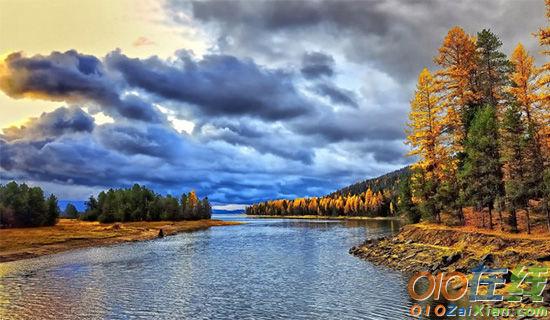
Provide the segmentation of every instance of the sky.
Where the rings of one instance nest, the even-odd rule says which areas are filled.
[[[219,208],[233,209],[268,199],[324,195],[349,184],[401,168],[411,162],[404,141],[409,106],[418,73],[423,67],[434,68],[432,60],[447,31],[456,24],[473,34],[487,27],[501,38],[506,55],[520,42],[540,61],[536,39],[531,34],[546,23],[544,0],[493,0],[283,1],[148,1],[59,1],[0,0],[0,183],[12,180],[37,185],[65,200],[82,200],[107,188],[143,184],[163,194],[178,194],[194,189],[201,196],[207,196]]]

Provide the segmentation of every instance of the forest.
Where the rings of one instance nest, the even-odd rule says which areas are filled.
[[[407,167],[373,179],[369,179],[343,188],[323,197],[299,198],[291,200],[284,199],[268,201],[248,206],[245,211],[248,215],[289,215],[298,216],[309,215],[332,216],[367,216],[371,217],[380,216],[393,216],[397,214],[397,193],[400,181],[409,174],[409,168]]]
[[[354,184],[323,197],[268,201],[250,206],[246,209],[246,214],[259,215],[383,216],[400,215],[408,218],[413,223],[424,221],[454,225],[474,225],[491,229],[498,225],[502,230],[518,232],[521,226],[529,234],[534,226],[545,225],[550,232],[550,93],[550,63],[546,62],[537,67],[533,56],[519,42],[509,57],[501,51],[502,43],[498,36],[486,28],[473,36],[457,26],[449,30],[433,60],[438,69],[432,72],[425,68],[420,73],[417,86],[411,103],[405,143],[412,149],[409,154],[416,162],[409,167],[381,177]],[[550,27],[544,27],[532,34],[539,39],[541,57],[550,55]],[[550,18],[550,0],[546,0],[547,18]]]
[[[30,187],[25,184],[18,184],[15,182],[10,182],[5,185],[0,185],[0,227],[31,227],[50,226],[55,225],[60,214],[57,199],[53,194],[46,198],[43,191],[40,187]]]
[[[171,220],[175,221],[184,220],[189,220],[210,219],[212,212],[211,206],[207,197],[200,200],[193,190],[188,193],[184,193],[178,198],[169,195],[163,196],[145,187],[135,183],[131,188],[125,189],[111,189],[99,193],[96,200],[92,195],[86,203],[86,210],[79,218],[88,221],[112,222],[119,221],[150,221]]]
[[[434,59],[438,69],[432,72],[426,68],[421,71],[411,105],[406,142],[411,148],[410,156],[416,157],[417,162],[412,165],[410,177],[399,193],[398,208],[414,222],[424,220],[453,225],[466,225],[465,208],[469,206],[482,222],[482,227],[493,229],[497,221],[501,229],[519,232],[519,213],[524,231],[530,234],[535,221],[550,228],[549,200],[550,196],[550,114],[549,99],[550,63],[546,62],[537,67],[533,56],[519,42],[509,57],[501,51],[502,43],[497,35],[485,29],[475,35],[467,34],[461,27],[454,27],[448,31]],[[550,26],[533,32],[539,41],[541,56],[548,57],[550,41]],[[550,1],[547,1],[547,18],[550,18]]]
[[[123,222],[132,221],[188,220],[211,219],[212,209],[207,197],[200,200],[194,191],[184,193],[178,198],[169,195],[163,196],[143,186],[135,184],[129,189],[111,189],[99,193],[97,197],[91,196],[86,203],[86,210],[80,214],[73,204],[68,204],[64,212],[66,217],[88,221],[98,221],[104,223],[119,221]],[[60,211],[56,196],[52,194],[46,198],[43,190],[39,187],[30,187],[24,183],[20,184],[13,181],[0,186],[0,227],[30,227],[51,226],[56,224],[60,215]]]

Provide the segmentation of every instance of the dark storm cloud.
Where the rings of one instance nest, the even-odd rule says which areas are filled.
[[[196,106],[199,112],[208,116],[248,116],[274,120],[293,118],[311,112],[314,106],[303,97],[297,90],[294,85],[292,76],[285,71],[264,69],[257,65],[251,60],[241,60],[235,57],[226,55],[207,55],[200,60],[195,61],[186,53],[180,53],[181,60],[177,63],[171,64],[154,57],[144,60],[129,58],[116,50],[106,57],[106,62],[110,68],[118,70],[129,84],[168,99],[176,100]]]
[[[302,43],[325,50],[332,55],[343,55],[350,61],[371,64],[399,79],[409,81],[425,66],[431,66],[433,57],[448,29],[456,25],[461,25],[469,32],[473,33],[489,27],[502,38],[507,53],[521,40],[533,52],[538,50],[532,33],[545,24],[544,1],[540,0],[511,1],[505,0],[483,0],[447,1],[440,0],[412,1],[335,1],[331,0],[311,1],[282,0],[278,1],[194,1],[190,7],[183,1],[168,1],[169,12],[189,12],[199,21],[219,26],[219,39],[232,39],[222,45],[225,50],[274,57],[282,55],[291,55],[294,50],[312,50],[302,47]],[[284,42],[288,51],[278,50]]]
[[[281,144],[274,143],[270,146],[267,139],[275,137],[253,126],[240,126],[230,123],[218,125],[224,129],[231,128],[235,139],[242,136],[253,140],[244,142],[254,144],[253,150],[265,148],[264,152],[247,150],[244,154],[239,148],[221,138],[200,140],[196,141],[186,134],[179,134],[172,128],[159,124],[118,122],[93,126],[81,124],[82,110],[75,107],[58,109],[50,113],[46,113],[17,131],[17,139],[8,140],[5,135],[0,136],[0,167],[1,183],[11,179],[49,185],[49,192],[61,192],[62,196],[66,191],[84,187],[96,190],[112,187],[127,187],[134,183],[143,183],[161,192],[178,193],[195,189],[202,196],[208,195],[214,202],[229,203],[246,203],[275,196],[313,192],[330,191],[340,179],[330,179],[327,172],[320,173],[329,182],[322,186],[306,186],[301,182],[304,169],[308,166],[301,160],[312,155],[300,156],[300,152],[308,149],[285,145],[286,152]],[[43,136],[37,132],[53,132],[49,137]],[[280,158],[286,155],[297,159]],[[278,182],[273,184],[274,175]]]
[[[320,52],[311,52],[304,54],[302,60],[302,66],[300,70],[304,77],[309,79],[313,79],[318,78],[322,76],[326,76],[331,77],[334,73],[333,67],[334,65],[334,59],[329,55],[324,54]]]
[[[105,124],[97,128],[97,135],[101,143],[108,148],[125,154],[132,155],[141,154],[168,160],[184,152],[185,146],[182,142],[182,137],[171,128],[161,125],[151,125],[144,127],[138,127],[129,125],[111,124]]]
[[[344,89],[328,83],[321,83],[316,85],[314,89],[317,93],[323,96],[328,97],[331,102],[336,104],[347,105],[358,109],[358,105],[355,94],[352,91]]]
[[[250,119],[243,121],[232,121],[229,119],[222,119],[212,121],[206,125],[196,128],[194,133],[203,141],[224,141],[230,144],[238,146],[244,146],[252,148],[263,154],[271,154],[289,160],[299,161],[305,164],[312,164],[313,156],[313,147],[316,146],[309,141],[307,142],[300,136],[291,131],[278,128],[274,128],[267,123]]]
[[[150,122],[159,122],[162,118],[151,105],[134,95],[122,95],[122,86],[106,74],[103,64],[98,58],[71,50],[64,53],[54,52],[47,56],[38,55],[31,57],[26,57],[19,53],[15,53],[8,56],[5,61],[5,71],[0,76],[0,89],[13,98],[32,97],[38,97],[50,100],[79,103],[92,102],[98,105],[109,115]]]
[[[291,125],[294,131],[300,134],[315,136],[331,143],[335,143],[343,141],[385,140],[389,141],[400,139],[402,142],[405,136],[404,131],[404,126],[406,115],[397,109],[383,108],[385,109],[375,109],[360,113],[355,110],[347,110],[335,113],[328,112],[318,117],[302,122],[293,122]]]
[[[24,126],[18,127],[12,127],[3,129],[4,134],[0,134],[1,137],[7,140],[44,138],[50,138],[59,136],[70,133],[87,132],[91,132],[94,127],[94,119],[88,114],[78,107],[61,107],[49,113],[43,113],[40,117],[31,119]]]

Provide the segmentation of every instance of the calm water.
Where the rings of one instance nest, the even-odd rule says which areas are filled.
[[[398,223],[386,221],[317,221],[309,220],[255,219],[216,216],[223,219],[246,221],[245,225],[212,228],[208,230],[181,234],[151,241],[80,250],[33,259],[0,264],[0,319],[338,319],[404,319],[411,304],[405,287],[407,279],[398,274],[348,255],[348,249],[367,238],[398,231]]]

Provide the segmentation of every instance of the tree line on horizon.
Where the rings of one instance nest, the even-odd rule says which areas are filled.
[[[197,196],[194,190],[183,194],[178,198],[174,197],[170,194],[163,196],[145,187],[135,183],[131,188],[125,189],[110,189],[99,193],[97,197],[91,196],[85,204],[87,208],[80,217],[81,220],[92,221],[99,221],[104,223],[113,222],[144,221],[154,221],[169,220],[173,221],[190,220],[210,219],[212,214],[212,209],[208,197],[204,197],[201,201]]]
[[[545,63],[540,67],[535,66],[535,60],[519,42],[510,57],[500,51],[502,43],[499,37],[486,28],[473,37],[458,26],[449,30],[433,61],[440,68],[432,73],[426,68],[420,73],[415,93],[411,103],[406,143],[411,146],[410,156],[416,156],[418,161],[412,165],[410,178],[404,180],[399,193],[398,208],[415,223],[422,219],[440,223],[465,225],[464,207],[471,206],[488,217],[488,228],[493,228],[493,214],[496,208],[502,224],[502,212],[508,213],[507,224],[512,232],[518,232],[518,211],[525,212],[527,232],[531,232],[532,213],[543,212],[550,231],[550,162],[550,63]],[[536,32],[544,56],[550,55],[550,26]],[[546,0],[547,18],[550,18],[550,0]]]
[[[64,212],[66,217],[88,221],[98,221],[104,223],[115,222],[172,220],[170,221],[188,220],[211,219],[212,209],[207,196],[200,200],[194,191],[184,193],[178,198],[169,195],[163,196],[139,184],[134,184],[131,188],[123,189],[111,189],[98,193],[97,198],[91,195],[86,204],[85,212],[80,213],[73,204],[68,204]],[[57,197],[52,194],[46,197],[43,190],[39,187],[29,187],[26,183],[19,184],[13,180],[5,185],[0,185],[0,227],[31,227],[52,226],[56,224],[61,213],[58,204]]]
[[[268,201],[248,206],[244,211],[248,215],[305,216],[303,215],[336,216],[393,216],[397,212],[393,201],[395,197],[393,193],[388,189],[382,189],[376,192],[369,187],[366,191],[356,194],[332,194],[327,196],[321,197],[297,198],[292,200],[282,199]]]

